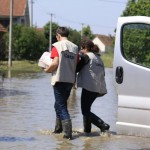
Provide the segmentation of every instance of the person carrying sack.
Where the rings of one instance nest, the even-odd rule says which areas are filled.
[[[68,111],[67,105],[67,101],[70,95],[71,90],[75,81],[76,68],[77,62],[78,46],[68,40],[69,30],[65,27],[59,27],[56,32],[56,37],[58,41],[52,45],[51,57],[53,60],[50,66],[46,69],[45,68],[45,72],[49,72],[52,73],[51,82],[53,86],[55,99],[55,104],[54,106],[56,114],[56,121],[54,133],[59,133],[64,132],[64,138],[71,140],[72,138],[72,124],[69,112]]]

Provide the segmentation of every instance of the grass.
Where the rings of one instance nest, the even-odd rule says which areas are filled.
[[[29,61],[25,60],[23,61],[12,61],[12,65],[10,69],[11,71],[24,72],[31,72],[35,73],[37,72],[41,72],[41,68],[38,66],[38,62],[34,61]],[[110,51],[108,52],[107,52],[101,55],[101,57],[104,63],[105,67],[110,68],[112,68],[113,64],[113,53],[114,52]],[[0,61],[0,73],[1,71],[5,71],[9,70],[8,63],[7,61]]]
[[[113,51],[109,51],[101,55],[101,57],[104,63],[104,66],[107,68],[112,68],[113,66],[113,61],[114,55]]]
[[[24,60],[26,61],[12,61],[12,66],[10,68],[11,71],[16,71],[31,72],[40,72],[41,70],[39,66],[38,68],[38,63],[35,61],[30,61]],[[1,71],[5,71],[9,70],[8,63],[7,61],[0,61],[0,69]]]

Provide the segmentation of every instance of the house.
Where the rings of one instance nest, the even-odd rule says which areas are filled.
[[[20,24],[28,26],[30,25],[29,11],[28,4],[28,0],[13,0],[14,4],[13,2],[13,23]],[[0,0],[0,23],[3,27],[7,28],[9,26],[10,18],[10,4],[11,0]]]
[[[99,47],[100,51],[104,53],[108,50],[113,50],[113,46],[112,45],[113,41],[113,37],[104,35],[96,34],[94,40],[93,38],[93,43],[97,45]]]

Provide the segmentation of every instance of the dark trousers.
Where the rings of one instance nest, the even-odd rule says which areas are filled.
[[[81,98],[81,109],[83,116],[90,117],[91,111],[91,107],[96,98],[97,98],[98,94],[99,93],[93,92],[91,92],[85,89],[82,89]]]
[[[72,83],[61,82],[57,82],[53,87],[54,89],[55,103],[54,107],[56,112],[56,117],[62,120],[70,119],[70,117],[67,106],[67,101],[70,95],[71,90],[73,85]]]

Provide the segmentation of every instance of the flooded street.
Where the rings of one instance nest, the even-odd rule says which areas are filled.
[[[23,74],[19,73],[17,77],[7,78],[4,79],[3,83],[0,84],[0,150],[67,150],[150,150],[150,138],[146,138],[130,136],[117,135],[116,132],[117,108],[117,98],[112,76],[112,69],[106,69],[106,79],[108,94],[101,98],[97,98],[92,107],[92,111],[95,113],[110,125],[110,131],[109,135],[105,136],[100,136],[100,131],[93,124],[92,129],[92,133],[86,136],[82,131],[82,117],[80,107],[80,99],[81,89],[72,89],[72,91],[68,103],[69,107],[69,111],[72,119],[73,133],[73,140],[69,141],[62,138],[63,134],[55,135],[51,134],[54,128],[55,124],[54,98],[52,86],[50,84],[50,74],[43,73],[31,74],[32,73]]]

